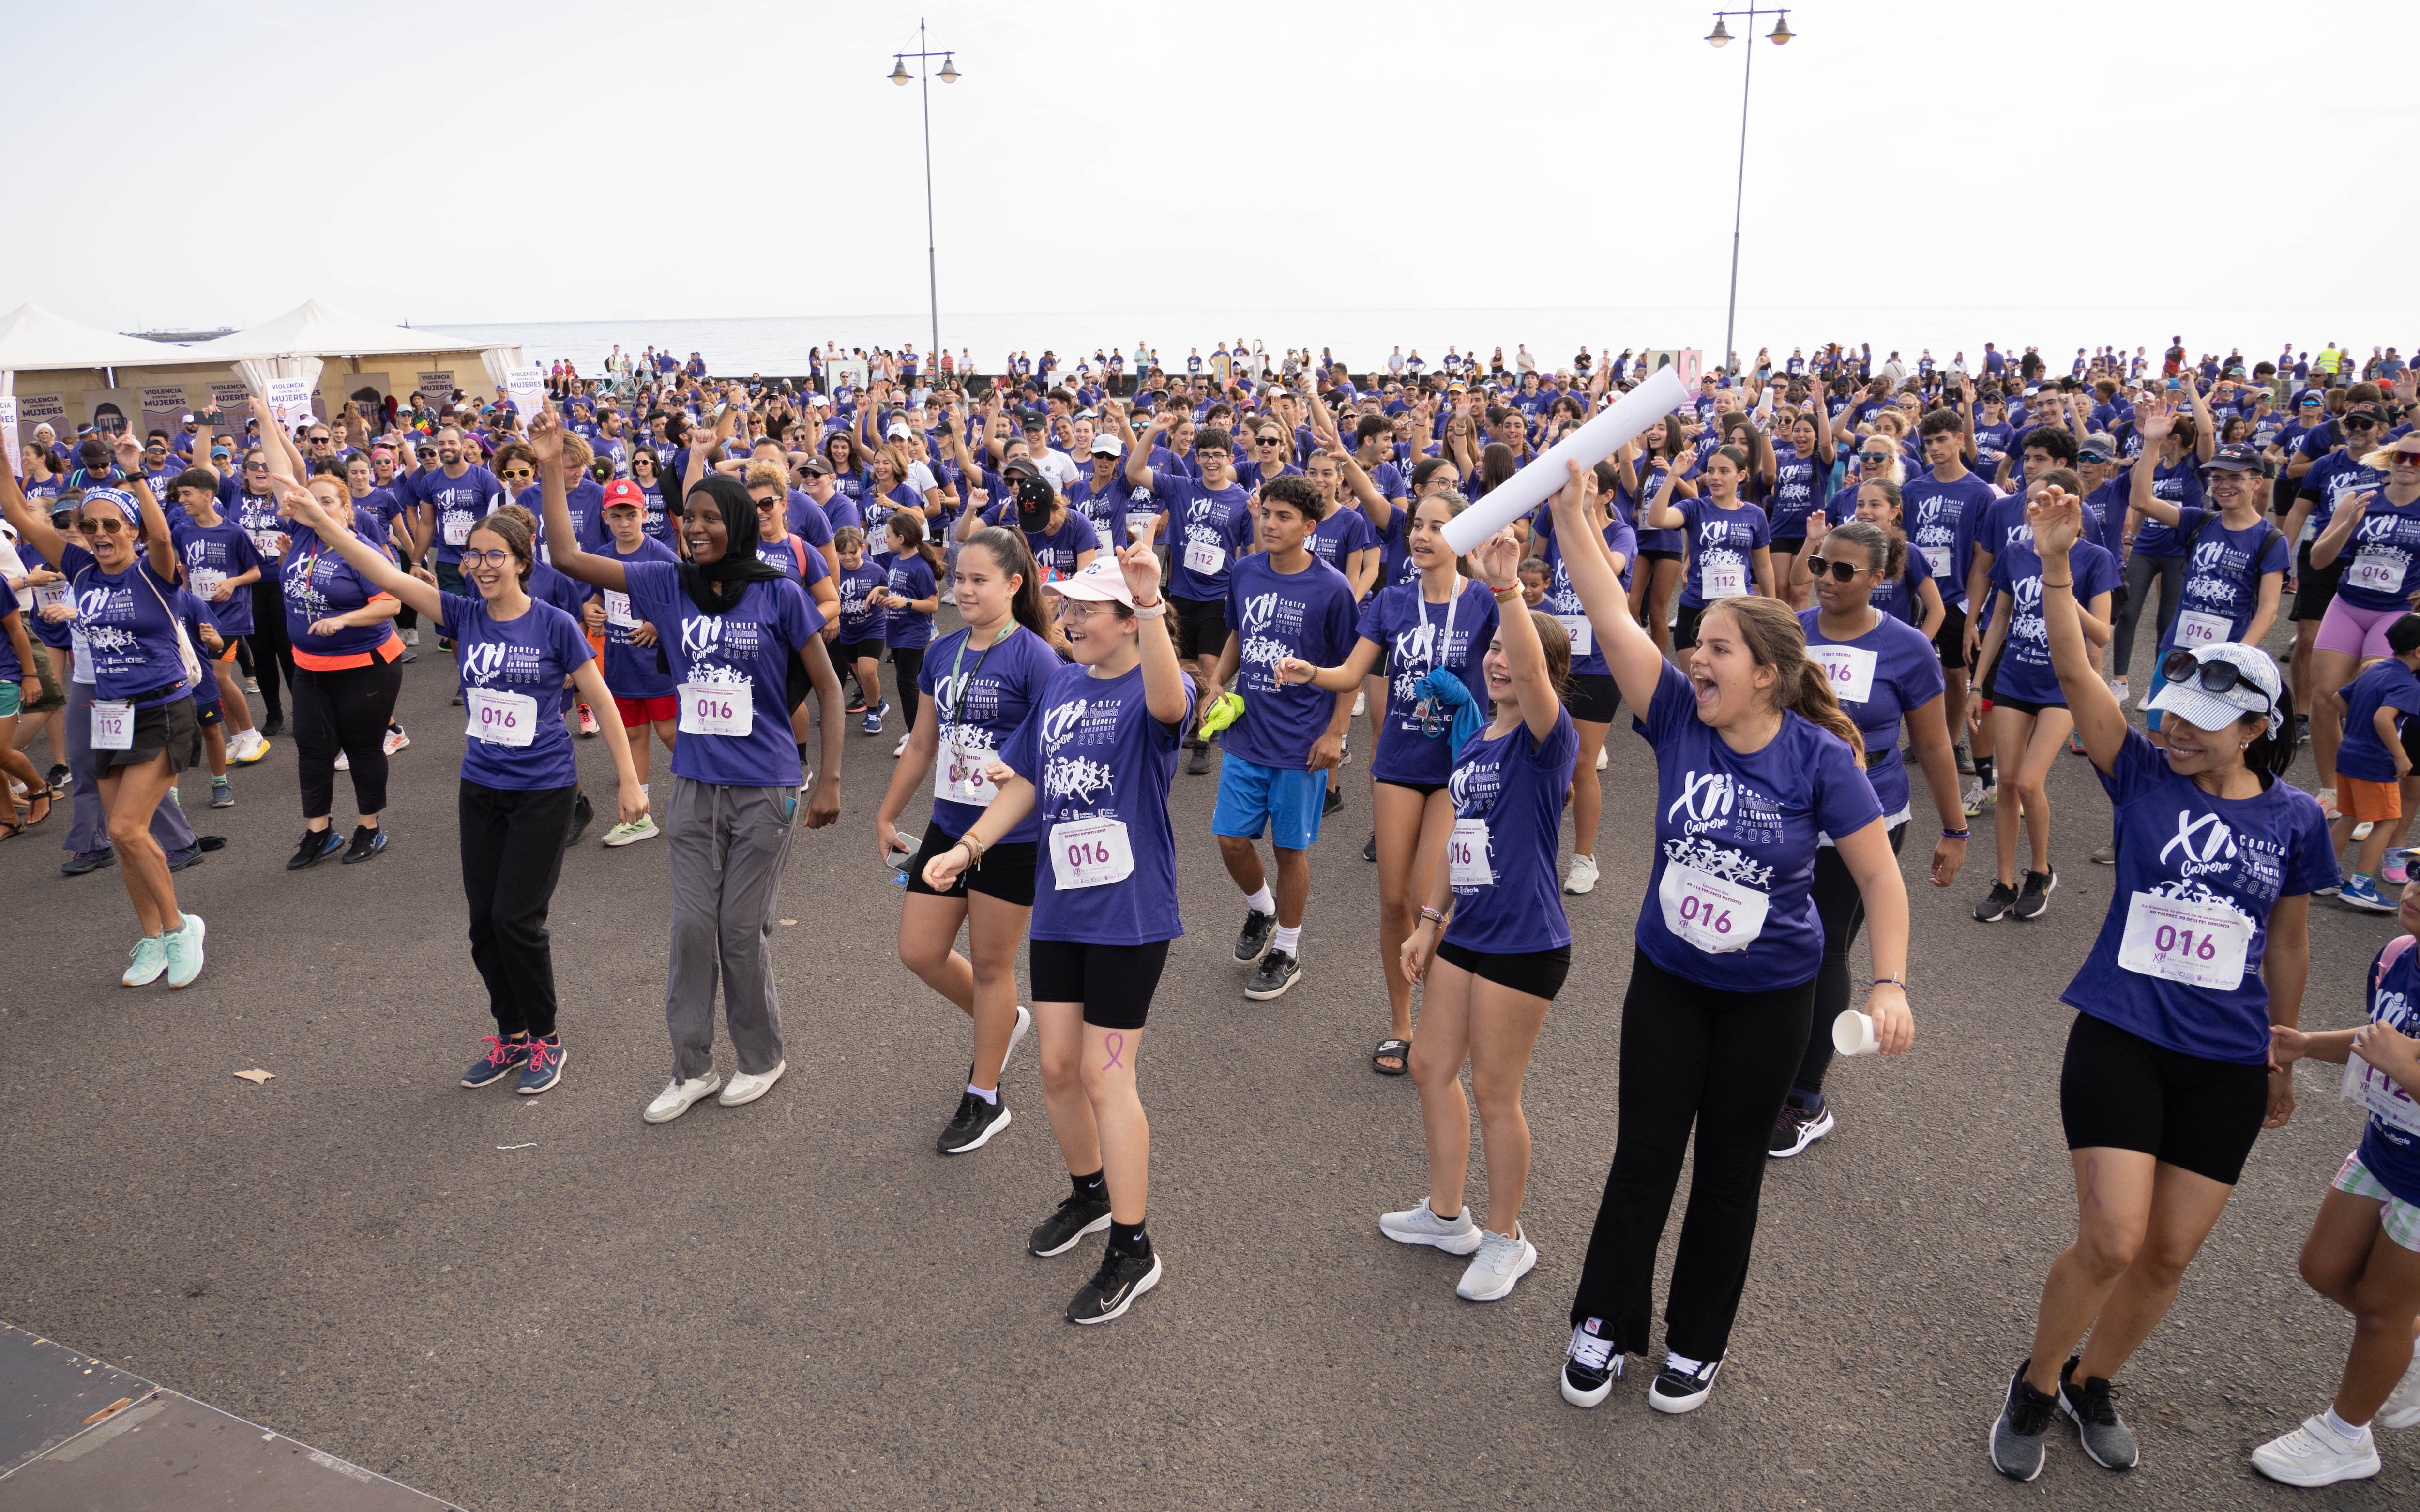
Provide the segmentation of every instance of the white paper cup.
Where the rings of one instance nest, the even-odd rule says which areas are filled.
[[[1842,1011],[1836,1019],[1831,1032],[1837,1052],[1843,1056],[1854,1057],[1878,1053],[1879,1043],[1875,1034],[1873,1020],[1869,1015],[1853,1009]]]

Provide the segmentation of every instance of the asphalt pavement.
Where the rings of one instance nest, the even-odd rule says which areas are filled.
[[[2328,1401],[2352,1330],[2295,1274],[2298,1245],[2361,1120],[2325,1067],[2305,1068],[2291,1126],[2265,1136],[2173,1311],[2120,1378],[2119,1405],[2144,1438],[2144,1465],[2112,1475],[2059,1439],[2041,1480],[2019,1488],[1990,1470],[1983,1441],[2074,1209],[2055,1099],[2069,983],[2107,908],[2113,873],[2085,858],[2107,832],[2108,805],[2082,757],[2061,757],[2053,788],[2059,887],[2040,920],[1974,923],[1994,854],[1986,825],[1955,887],[1924,882],[1934,825],[1921,783],[1904,865],[1914,905],[1914,1052],[1838,1063],[1830,1082],[1839,1131],[1768,1175],[1756,1257],[1727,1369],[1703,1410],[1677,1419],[1648,1411],[1644,1360],[1600,1411],[1574,1411],[1556,1392],[1568,1304],[1613,1146],[1620,1011],[1647,866],[1652,775],[1644,743],[1616,732],[1593,895],[1570,899],[1575,968],[1539,1041],[1525,1094],[1536,1149],[1524,1221],[1541,1263],[1503,1303],[1458,1302],[1459,1259],[1384,1240],[1374,1219],[1426,1191],[1416,1090],[1368,1068],[1386,1026],[1361,753],[1314,855],[1302,982],[1278,1001],[1248,1002],[1229,949],[1243,909],[1207,832],[1217,778],[1177,778],[1172,796],[1185,921],[1140,1053],[1164,1282],[1116,1324],[1078,1330],[1060,1317],[1101,1244],[1040,1262],[1022,1240],[1066,1191],[1027,1048],[1007,1070],[1015,1124],[972,1156],[935,1155],[969,1053],[965,1021],[896,964],[897,896],[872,833],[897,733],[846,738],[842,822],[796,844],[777,936],[790,1074],[762,1103],[645,1127],[639,1112],[668,1077],[664,843],[601,850],[601,821],[566,863],[552,915],[568,1072],[540,1099],[455,1085],[491,1024],[465,945],[454,800],[461,736],[445,662],[427,636],[399,706],[414,744],[395,760],[387,852],[367,865],[284,872],[299,825],[291,743],[236,778],[239,808],[208,811],[206,779],[185,780],[197,827],[230,843],[178,880],[183,903],[208,919],[209,967],[188,991],[116,985],[133,927],[117,874],[57,875],[65,817],[0,848],[12,959],[0,1003],[0,1316],[472,1508],[1608,1504],[1818,1508],[2058,1504],[2166,1507],[2409,1504],[2420,1435],[2383,1434],[2381,1477],[2319,1494],[2260,1481],[2244,1454]],[[2365,967],[2393,924],[2318,900],[2306,1026],[2354,1023]],[[613,791],[600,743],[580,745],[591,791]]]

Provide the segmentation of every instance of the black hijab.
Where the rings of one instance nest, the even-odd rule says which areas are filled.
[[[739,603],[750,581],[779,581],[785,576],[778,568],[762,561],[756,553],[760,539],[757,504],[743,484],[726,475],[717,474],[703,478],[688,496],[707,495],[717,505],[726,526],[727,544],[722,557],[707,564],[682,562],[678,567],[680,584],[700,610],[710,615],[722,615]]]

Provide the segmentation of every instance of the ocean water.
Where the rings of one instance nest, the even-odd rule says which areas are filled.
[[[1139,338],[1156,349],[1164,364],[1180,366],[1193,347],[1206,356],[1222,341],[1258,342],[1275,355],[1290,347],[1330,350],[1356,372],[1380,368],[1394,347],[1420,353],[1434,372],[1450,347],[1484,358],[1500,344],[1509,362],[1525,342],[1543,368],[1566,365],[1583,344],[1593,353],[1698,347],[1712,356],[1722,344],[1726,311],[1709,306],[1506,309],[942,313],[939,336],[946,349],[971,352],[976,372],[999,372],[1008,352],[1056,350],[1065,366],[1114,345],[1130,353]],[[2289,339],[2309,352],[2336,338],[2362,348],[2398,340],[2409,351],[2408,334],[2319,328],[2312,311],[2277,308],[1816,307],[1761,308],[1742,306],[1734,344],[1746,360],[1767,347],[1778,363],[1795,347],[1811,352],[1826,342],[1872,343],[1877,361],[1895,348],[1911,363],[1925,347],[1944,363],[1961,349],[1978,367],[1987,339],[2014,353],[2036,345],[2061,373],[2078,347],[2146,347],[2154,357],[2180,332],[2194,352],[2240,349],[2250,359],[2273,358]],[[917,311],[896,315],[642,319],[426,328],[472,340],[516,342],[539,363],[566,357],[593,375],[614,344],[634,354],[652,345],[683,358],[698,350],[717,375],[802,375],[808,352],[829,340],[841,348],[931,345],[931,316]]]

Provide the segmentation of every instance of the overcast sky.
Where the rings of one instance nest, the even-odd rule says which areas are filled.
[[[279,3],[31,5],[0,17],[14,59],[4,142],[22,191],[0,253],[0,309],[29,300],[113,329],[254,323],[317,295],[375,318],[419,323],[869,314],[923,309],[925,225],[918,91],[886,83],[893,52],[914,47],[917,9],[899,4],[492,0],[461,11]],[[1018,8],[952,0],[925,12],[965,77],[931,90],[944,304],[959,311],[1720,305],[1729,263],[1744,44],[1706,47],[1712,7],[1685,3],[1054,4]],[[2420,5],[2109,1],[1927,5],[1815,0],[1792,10],[1791,46],[1756,45],[1741,301],[1745,307],[2284,310],[2307,343],[2420,336],[2412,255],[2420,220],[2412,184]],[[242,186],[242,208],[191,209],[182,192],[196,162]],[[101,199],[156,207],[135,218],[85,207]]]

